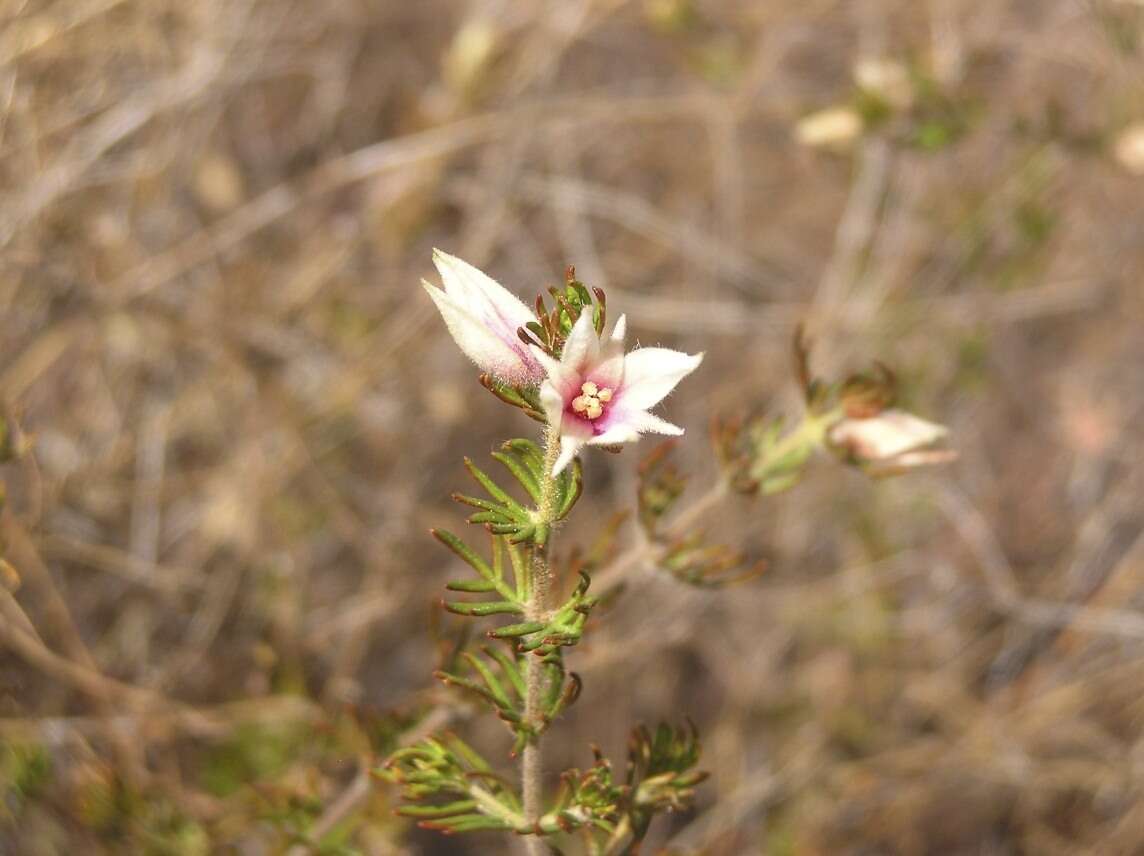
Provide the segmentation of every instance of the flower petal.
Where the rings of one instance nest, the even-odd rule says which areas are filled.
[[[892,409],[865,419],[846,418],[831,429],[830,438],[833,443],[850,447],[860,457],[871,460],[885,460],[930,445],[947,435],[948,431],[944,426],[929,422],[904,411]]]
[[[641,433],[653,433],[671,436],[680,436],[685,433],[683,428],[667,421],[647,411],[640,411],[626,418],[626,420]]]
[[[564,344],[561,357],[561,364],[584,375],[586,368],[596,363],[599,357],[599,339],[594,327],[591,312],[584,310],[573,326]]]
[[[539,390],[540,399],[548,424],[557,430],[562,430],[563,414],[567,398],[566,394],[562,393],[560,387],[550,379],[542,383]]]
[[[640,433],[628,422],[618,421],[600,434],[594,436],[586,442],[589,445],[606,446],[638,441]]]
[[[599,387],[617,390],[621,387],[624,376],[624,339],[626,328],[626,316],[621,315],[617,320],[609,338],[602,346],[600,350],[600,362],[594,367],[588,367],[587,378],[596,383]]]
[[[634,410],[645,410],[655,405],[670,393],[679,382],[698,367],[703,358],[703,354],[690,355],[665,348],[648,347],[638,349],[626,355],[624,362],[623,387],[621,392],[624,408]]]
[[[531,368],[522,358],[521,354],[512,348],[449,294],[422,279],[422,284],[437,307],[450,333],[464,354],[481,369],[511,383],[535,382]]]
[[[531,345],[530,349],[534,357],[547,373],[548,380],[560,395],[569,400],[579,393],[580,375],[576,370],[564,365],[559,361],[549,355],[536,345]]]
[[[568,420],[561,430],[560,442],[561,446],[559,455],[554,466],[553,475],[557,475],[569,465],[579,451],[591,437],[591,428],[573,420]]]
[[[626,314],[621,314],[615,323],[610,336],[610,343],[618,347],[621,354],[626,334]]]
[[[483,319],[487,322],[498,318],[515,336],[515,330],[535,319],[533,314],[522,301],[486,274],[463,260],[434,248],[433,259],[448,294],[462,304],[483,304],[490,316]]]

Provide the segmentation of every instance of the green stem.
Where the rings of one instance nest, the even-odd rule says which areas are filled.
[[[526,616],[529,620],[542,621],[547,618],[549,594],[551,586],[551,573],[548,561],[549,547],[556,515],[556,481],[552,474],[560,449],[559,432],[550,426],[545,433],[545,455],[540,497],[536,511],[538,527],[542,527],[546,534],[545,540],[534,545],[530,566],[530,596],[526,606]],[[524,747],[521,770],[523,810],[526,823],[533,827],[539,822],[543,809],[543,759],[540,733],[536,734]],[[542,702],[546,688],[546,677],[541,657],[531,656],[528,661],[526,674],[525,721],[534,725],[540,722]],[[539,835],[529,835],[524,838],[525,846],[530,856],[543,856],[546,849]]]
[[[781,438],[755,466],[754,471],[762,476],[787,456],[811,445],[816,446],[822,444],[831,427],[841,418],[841,410],[835,409],[819,415],[806,413],[800,423]],[[624,577],[638,569],[653,565],[662,558],[665,549],[664,543],[645,540],[625,551],[593,576],[594,589],[605,593],[622,581]],[[731,486],[726,474],[720,474],[715,483],[693,503],[682,510],[668,523],[663,534],[667,538],[683,535],[723,502],[731,493]]]

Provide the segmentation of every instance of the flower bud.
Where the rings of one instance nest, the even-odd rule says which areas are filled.
[[[948,434],[948,429],[941,425],[929,422],[899,409],[888,409],[868,418],[845,416],[828,431],[828,438],[831,445],[847,454],[855,463],[864,466],[873,465],[879,469],[896,470],[948,462],[957,455],[951,450],[931,448]]]

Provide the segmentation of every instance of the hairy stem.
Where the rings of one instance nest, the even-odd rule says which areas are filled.
[[[544,478],[537,510],[538,522],[548,532],[545,540],[534,545],[530,567],[530,596],[525,610],[529,620],[544,620],[547,614],[551,579],[548,557],[556,511],[556,479],[551,475],[559,453],[560,443],[559,432],[550,427],[545,432]],[[526,822],[531,825],[538,823],[543,810],[543,760],[541,738],[538,734],[524,746],[521,770],[523,807]],[[526,673],[525,717],[527,722],[535,724],[540,720],[541,700],[544,694],[546,678],[541,657],[531,656],[528,662]],[[546,849],[540,836],[529,835],[523,839],[529,856],[542,856]]]

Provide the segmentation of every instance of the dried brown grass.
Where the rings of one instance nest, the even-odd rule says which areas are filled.
[[[1137,853],[1144,844],[1141,729],[1144,418],[1144,184],[1112,159],[1110,142],[1144,105],[1144,7],[1132,2],[869,0],[855,4],[588,0],[565,4],[108,0],[6,3],[0,13],[0,394],[35,450],[5,470],[4,546],[22,584],[0,591],[0,737],[10,748],[0,847],[5,852],[263,852],[286,844],[280,815],[297,807],[312,836],[341,829],[362,852],[500,852],[492,839],[442,845],[392,820],[386,794],[363,787],[369,730],[392,726],[382,712],[440,698],[427,684],[441,628],[429,606],[450,565],[424,531],[459,520],[446,495],[462,478],[459,460],[525,428],[480,390],[417,287],[434,245],[468,258],[524,294],[556,281],[567,262],[629,314],[638,338],[709,351],[702,375],[668,409],[691,430],[680,454],[700,490],[711,465],[703,433],[712,412],[794,406],[786,348],[794,323],[809,321],[824,372],[878,357],[898,366],[915,409],[951,424],[962,461],[949,472],[876,484],[824,464],[794,493],[730,510],[711,529],[771,560],[766,578],[729,591],[696,592],[644,573],[572,657],[586,693],[555,733],[554,762],[583,763],[591,739],[616,754],[631,723],[688,714],[700,725],[713,778],[695,815],[661,823],[650,846],[705,853]],[[851,64],[880,53],[912,60],[941,96],[836,154],[799,147],[791,131],[802,114],[852,98]],[[631,501],[634,449],[587,465],[590,494],[569,537]],[[19,799],[8,774],[38,751],[51,759],[49,782]],[[263,747],[257,730],[284,732],[286,746]],[[244,741],[276,756],[260,767]]]

